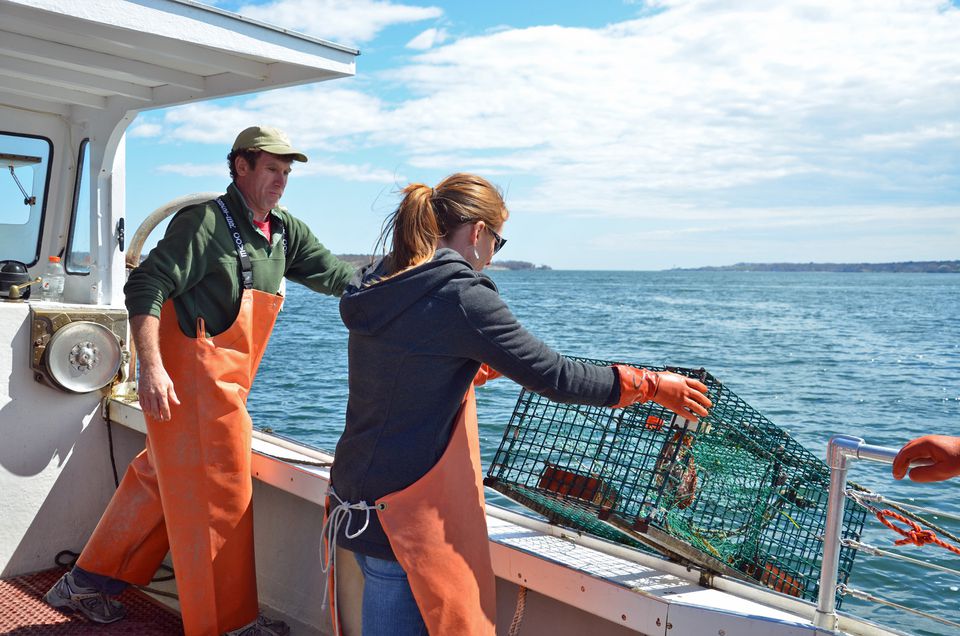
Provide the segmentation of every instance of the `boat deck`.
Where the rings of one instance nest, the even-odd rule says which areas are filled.
[[[79,636],[94,633],[98,636],[168,636],[172,634],[182,634],[182,625],[179,614],[135,588],[128,589],[120,597],[128,612],[126,619],[110,625],[99,625],[89,621],[79,613],[67,614],[48,606],[43,600],[43,596],[65,571],[59,568],[0,580],[0,634],[15,636]]]

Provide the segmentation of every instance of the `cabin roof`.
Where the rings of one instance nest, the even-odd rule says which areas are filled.
[[[275,27],[190,0],[0,0],[0,105],[68,116],[81,112],[136,111],[354,75],[356,50]]]

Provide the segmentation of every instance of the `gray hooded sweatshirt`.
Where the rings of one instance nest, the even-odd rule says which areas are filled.
[[[446,448],[458,408],[482,361],[517,383],[554,401],[605,406],[619,401],[619,378],[614,368],[593,366],[566,359],[523,328],[500,297],[496,285],[451,249],[440,249],[431,261],[381,282],[385,268],[382,260],[357,273],[340,300],[340,315],[349,332],[349,393],[345,429],[337,445],[330,483],[342,501],[374,503],[378,498],[410,486],[434,466]],[[353,540],[346,537],[346,532],[354,533],[363,525],[366,515],[353,513],[351,524],[342,526],[337,545],[380,559],[395,558],[376,515],[371,510],[369,527]]]

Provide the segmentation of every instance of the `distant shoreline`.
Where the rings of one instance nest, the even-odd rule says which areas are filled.
[[[732,271],[755,272],[828,272],[851,273],[960,273],[960,259],[951,261],[915,261],[884,263],[741,263],[727,266],[709,266],[693,268],[672,268],[666,271]]]
[[[536,265],[530,262],[514,260],[507,260],[505,261],[495,261],[490,264],[487,269],[494,270],[550,270],[551,267],[544,265]],[[374,256],[367,254],[337,254],[336,258],[350,263],[357,267],[362,267],[372,262]]]
[[[948,261],[915,261],[880,263],[741,263],[723,266],[708,266],[689,268],[675,267],[659,271],[702,272],[825,272],[848,273],[942,273],[955,274],[960,273],[960,260]],[[536,270],[552,270],[549,265],[537,265],[531,262],[515,260],[493,261],[486,269],[519,271]],[[337,258],[348,262],[358,267],[362,267],[372,262],[374,256],[367,254],[337,254]]]

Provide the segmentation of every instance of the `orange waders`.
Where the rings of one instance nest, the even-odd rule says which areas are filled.
[[[412,485],[376,500],[376,511],[395,556],[407,574],[411,589],[430,635],[493,636],[496,622],[495,581],[490,557],[481,474],[478,428],[473,386],[471,386],[458,413],[449,444],[437,464]]]
[[[239,313],[233,324],[222,334],[206,338],[201,319],[196,339],[182,335],[171,300],[164,304],[160,320],[160,344],[163,363],[175,386],[181,405],[170,404],[172,419],[164,423],[147,418],[147,447],[131,463],[119,487],[76,564],[83,569],[138,585],[148,584],[169,549],[172,554],[185,636],[216,636],[254,621],[258,615],[253,536],[251,460],[251,422],[245,402],[283,300],[279,296],[248,288],[243,291]]]

